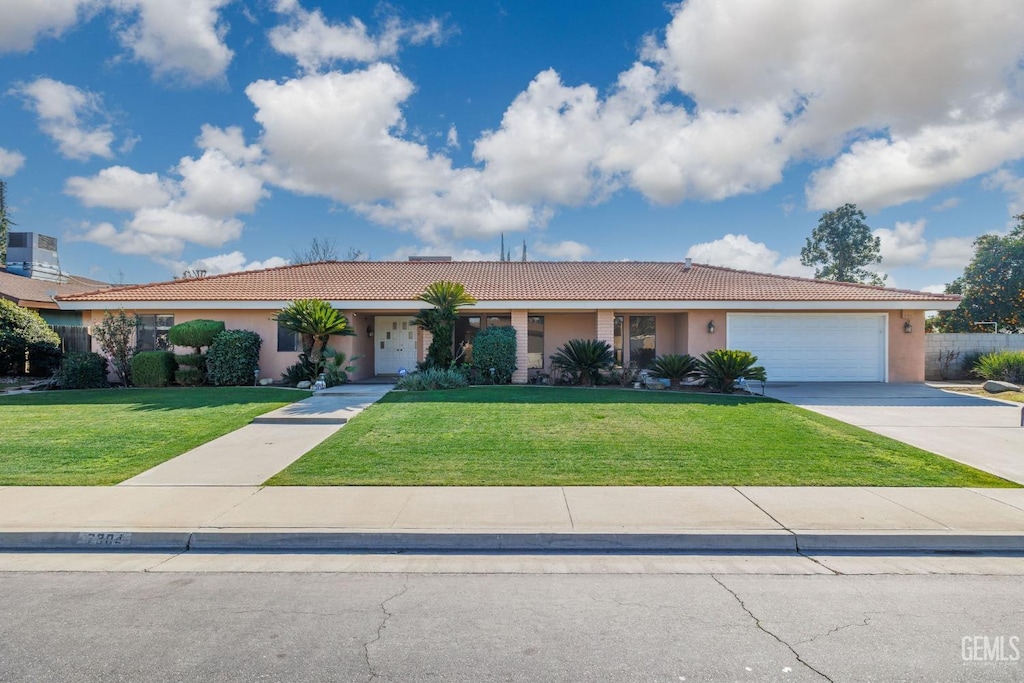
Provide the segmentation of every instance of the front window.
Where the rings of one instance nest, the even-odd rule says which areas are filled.
[[[528,316],[528,369],[542,369],[544,366],[544,316]]]
[[[174,326],[174,316],[165,314],[147,314],[138,316],[140,325],[138,331],[139,350],[144,351],[165,350],[169,349],[168,333],[169,329]]]
[[[630,316],[630,362],[635,363],[638,368],[647,369],[656,357],[656,332],[655,316]]]
[[[292,352],[299,351],[301,347],[298,333],[292,330],[287,329],[279,323],[277,325],[277,352]]]

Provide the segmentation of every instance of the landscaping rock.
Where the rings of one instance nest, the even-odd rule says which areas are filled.
[[[311,382],[309,381],[301,381],[297,383],[296,388],[301,389],[310,389],[311,387]]]
[[[985,382],[983,386],[984,390],[990,393],[999,393],[1009,391],[1019,391],[1022,389],[1014,384],[1007,382],[990,380]]]
[[[264,378],[259,380],[259,385],[262,386],[269,386],[273,384],[274,380],[271,378]]]

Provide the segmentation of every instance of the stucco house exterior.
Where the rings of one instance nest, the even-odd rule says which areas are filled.
[[[414,369],[430,342],[429,335],[412,324],[412,314],[426,306],[415,298],[431,283],[443,280],[460,282],[479,302],[463,309],[456,333],[458,341],[471,341],[475,332],[494,325],[510,325],[517,330],[518,366],[513,382],[526,382],[549,367],[549,356],[571,338],[598,338],[614,346],[619,363],[636,362],[642,367],[663,353],[688,353],[695,356],[716,348],[735,348],[755,352],[772,381],[830,381],[923,382],[925,363],[925,311],[955,309],[960,298],[953,296],[742,271],[687,262],[476,262],[410,260],[403,262],[324,262],[110,289],[57,297],[62,310],[81,312],[85,325],[97,324],[105,311],[121,308],[141,314],[146,329],[144,343],[159,347],[169,326],[196,318],[223,320],[229,329],[249,329],[264,339],[260,360],[261,377],[276,377],[298,359],[295,335],[279,328],[269,317],[298,298],[325,298],[348,317],[357,335],[333,338],[330,346],[360,358],[354,380]]]

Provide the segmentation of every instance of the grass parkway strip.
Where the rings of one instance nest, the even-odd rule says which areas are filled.
[[[308,396],[308,392],[268,388],[200,388],[116,389],[41,392],[0,397],[0,485],[105,485],[118,483],[189,450],[248,424],[254,417]]]
[[[1011,482],[942,457],[773,399],[688,393],[542,387],[473,387],[461,390],[392,393],[362,413],[334,435],[266,483],[273,485],[380,485],[523,486],[588,485],[914,486],[1015,487]]]

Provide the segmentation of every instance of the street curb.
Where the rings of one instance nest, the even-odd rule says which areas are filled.
[[[651,533],[523,532],[369,531],[200,530],[25,530],[0,532],[0,551],[152,551],[185,552],[190,550],[216,552],[350,552],[383,553],[416,552],[449,553],[486,552],[526,553],[589,552],[599,553],[768,552],[872,552],[888,554],[935,552],[1024,553],[1024,535],[1007,532],[874,532],[852,531],[818,532],[762,531]]]

